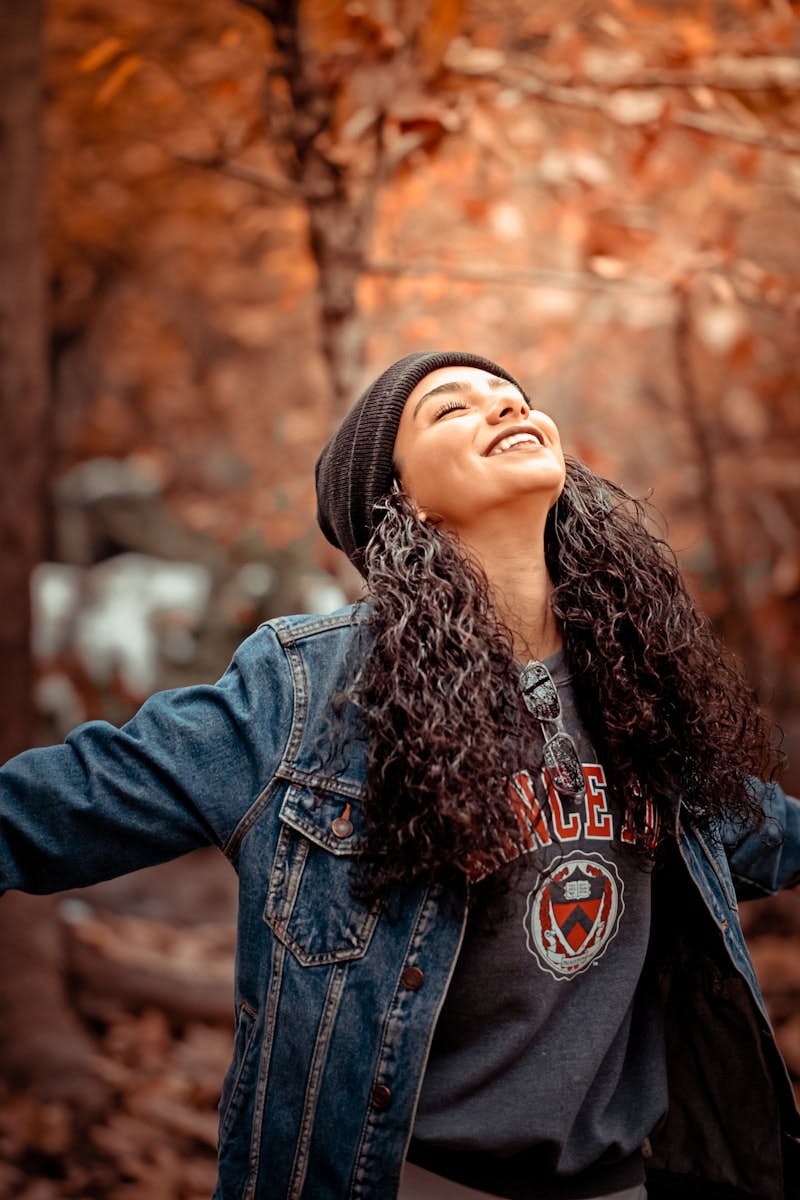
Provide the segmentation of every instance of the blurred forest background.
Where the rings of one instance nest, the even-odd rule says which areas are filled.
[[[800,5],[786,0],[256,0],[27,0],[0,13],[0,404],[2,758],[92,717],[123,721],[152,689],[216,677],[236,645],[259,621],[281,612],[330,609],[358,594],[358,578],[314,529],[313,462],[328,433],[363,385],[392,359],[416,348],[470,348],[506,364],[559,423],[567,448],[638,495],[653,497],[698,601],[739,656],[765,707],[784,730],[787,787],[800,791],[800,418],[797,342],[800,290]],[[227,863],[208,853],[59,900],[8,896],[0,907],[0,1195],[33,1199],[197,1200],[213,1190],[216,1099],[231,1045],[234,883]],[[800,913],[796,895],[748,906],[745,920],[785,1056],[800,1078]]]

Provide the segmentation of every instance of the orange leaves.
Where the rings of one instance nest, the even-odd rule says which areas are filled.
[[[106,79],[95,95],[94,102],[99,108],[108,104],[122,89],[133,76],[139,71],[143,64],[143,60],[139,55],[131,54],[122,59]]]
[[[739,514],[731,536],[741,568],[750,570],[761,527],[737,492],[743,477],[737,446],[759,446],[747,469],[763,494],[788,493],[786,521],[800,526],[790,447],[797,428],[796,306],[800,285],[800,171],[797,158],[799,74],[783,3],[726,0],[724,26],[711,0],[682,4],[670,15],[657,0],[606,0],[601,9],[578,0],[546,0],[530,5],[454,0],[300,0],[300,68],[308,90],[292,97],[268,22],[232,0],[176,3],[166,21],[159,0],[96,0],[91,19],[82,0],[54,0],[51,68],[49,233],[57,330],[71,339],[67,365],[58,364],[59,411],[82,414],[64,422],[62,455],[157,450],[170,464],[170,500],[184,521],[232,544],[244,529],[275,544],[297,537],[313,522],[312,464],[329,422],[330,376],[320,346],[319,264],[310,253],[310,207],[333,179],[343,202],[312,223],[316,240],[326,219],[331,273],[344,263],[342,296],[355,280],[356,325],[325,327],[334,360],[357,357],[362,334],[375,367],[418,345],[464,345],[485,351],[530,378],[563,425],[566,442],[637,491],[654,489],[687,546],[702,541],[705,513],[694,505],[699,453],[680,406],[673,345],[678,280],[693,290],[690,337],[698,400],[724,458],[722,508]],[[291,119],[301,121],[329,175],[281,188],[297,161]],[[223,486],[214,455],[222,448],[242,463],[247,482]],[[303,410],[283,442],[276,436],[276,415]],[[701,573],[708,598],[719,591],[710,563]],[[359,222],[365,211],[376,218],[365,247]],[[792,575],[784,566],[770,585],[776,595]]]
[[[421,72],[424,78],[430,78],[441,68],[447,52],[456,36],[462,31],[465,19],[465,0],[429,0],[429,8],[427,16],[420,24],[417,33],[417,43]]]
[[[466,14],[465,0],[431,0],[414,6],[388,5],[381,7],[358,0],[342,3],[338,0],[303,0],[301,7],[303,30],[313,54],[321,60],[339,59],[342,64],[357,60],[359,64],[376,59],[385,60],[409,46],[414,46],[415,66],[424,78],[432,76],[440,67],[452,41],[463,28]]]
[[[79,73],[91,74],[117,60],[115,64],[94,95],[93,102],[99,108],[106,106],[122,89],[126,84],[140,69],[143,64],[143,58],[138,53],[125,53],[127,47],[124,39],[112,35],[102,39],[82,55],[77,64]]]
[[[342,3],[338,0],[302,0],[300,10],[303,32],[312,56],[321,63],[332,64],[337,58],[342,66],[357,57],[360,61],[390,56],[404,44],[405,33],[371,5],[357,0]]]
[[[120,37],[110,36],[104,38],[83,54],[78,63],[78,71],[85,73],[90,73],[100,68],[119,55],[125,49],[125,43]]]
[[[218,39],[218,44],[225,49],[232,49],[240,46],[243,39],[243,32],[240,28],[232,27],[228,27],[222,31]]]
[[[671,32],[676,49],[675,58],[684,58],[690,61],[701,57],[712,52],[715,48],[716,38],[716,33],[712,20],[679,15],[671,18]]]

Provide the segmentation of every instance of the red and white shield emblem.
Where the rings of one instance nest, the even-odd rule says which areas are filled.
[[[598,961],[617,932],[621,914],[624,910],[622,881],[615,865],[598,855],[576,852],[566,858],[528,895],[525,918],[527,948],[536,957],[543,969],[557,979],[571,978]]]

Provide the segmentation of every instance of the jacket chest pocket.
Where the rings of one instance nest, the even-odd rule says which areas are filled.
[[[360,834],[361,810],[358,804],[337,793],[315,792],[308,788],[291,785],[280,809],[280,830],[264,908],[264,920],[303,966],[332,964],[359,958],[365,953],[379,916],[379,906],[368,906],[351,896],[350,886],[354,860],[362,841]]]

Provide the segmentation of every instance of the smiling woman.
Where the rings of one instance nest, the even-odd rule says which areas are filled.
[[[537,544],[543,548],[543,529],[547,513],[563,488],[565,467],[557,426],[545,413],[534,411],[517,386],[480,368],[452,366],[435,370],[412,389],[401,415],[395,446],[395,464],[401,485],[431,522],[455,534],[483,557],[501,532],[506,553],[514,532],[524,540],[526,559]]]
[[[73,732],[64,746],[26,752],[0,769],[0,887],[44,891],[85,884],[215,842],[235,865],[241,879],[234,1057],[222,1091],[218,1200],[460,1200],[481,1195],[523,1200],[651,1199],[779,1200],[796,1195],[798,1119],[736,916],[736,894],[765,894],[800,878],[800,805],[770,781],[770,739],[745,682],[690,601],[670,551],[649,533],[642,505],[562,452],[557,429],[504,368],[470,352],[413,353],[387,369],[354,405],[316,464],[319,526],[365,576],[365,601],[328,616],[292,616],[270,622],[245,641],[219,684],[154,695],[122,730],[93,722]]]

